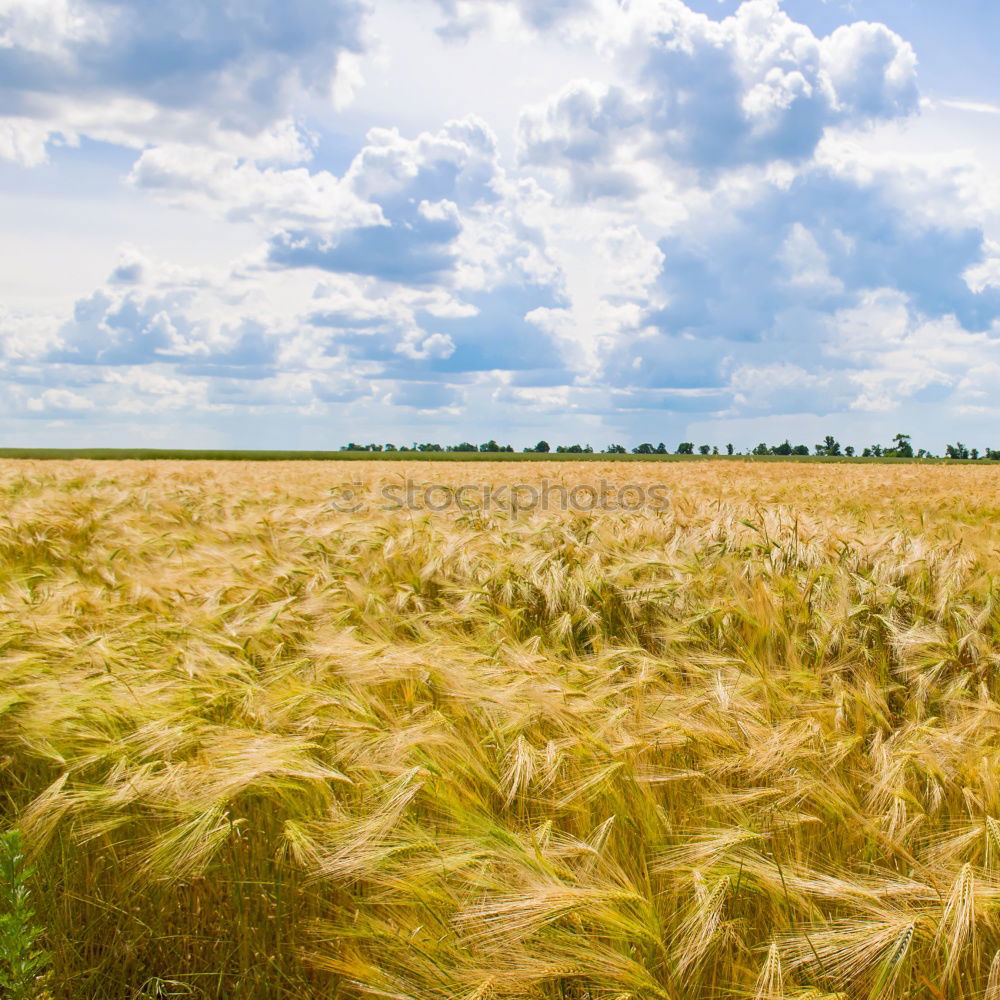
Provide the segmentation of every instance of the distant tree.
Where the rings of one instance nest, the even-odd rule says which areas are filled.
[[[582,446],[578,444],[574,444],[569,446],[557,446],[556,451],[558,453],[580,454],[584,452],[584,450]]]
[[[397,450],[396,446],[391,443],[386,443],[384,446],[384,452],[396,452]]]
[[[479,446],[479,452],[494,453],[501,451],[500,447],[495,440],[492,439],[487,442]]]
[[[770,448],[770,453],[774,455],[787,456],[792,455],[792,447],[789,440],[787,440],[780,445]]]
[[[712,455],[715,456],[719,455],[719,450],[718,446],[713,446],[712,451]]]
[[[676,451],[678,455],[694,455],[694,444],[690,442],[683,442],[678,445]]]
[[[765,443],[761,442],[752,450],[751,454],[755,456],[765,456],[771,454],[771,450]]]
[[[550,453],[550,446],[547,441],[541,440],[536,445],[533,450],[534,452],[539,453]]]
[[[627,454],[626,450],[624,446],[620,444],[611,444],[605,449],[603,453],[608,454]]]
[[[500,451],[507,453],[513,453],[514,449],[512,445],[508,444],[501,447]]]
[[[584,447],[583,452],[586,454],[594,454],[594,449],[589,443]]]
[[[448,451],[465,453],[472,452],[476,452],[479,450],[476,445],[469,442],[462,442],[458,444],[448,447]]]
[[[734,453],[734,445],[730,443],[726,445],[727,455],[732,456]]]
[[[1000,461],[1000,450],[994,450],[988,447],[985,452],[985,457],[992,461]]]
[[[894,457],[907,458],[912,458],[914,454],[913,448],[911,442],[911,436],[907,434],[896,434],[893,439],[893,444],[892,448],[886,450],[886,455],[890,454]]]
[[[655,450],[658,455],[665,455],[670,453],[667,448],[663,442],[660,442]]]
[[[815,446],[815,452],[817,456],[821,456],[836,457],[841,455],[840,444],[835,440],[833,436],[827,435],[823,443]]]
[[[792,455],[801,456],[808,456],[810,452],[808,446],[802,444],[792,447]]]
[[[654,447],[651,443],[644,443],[632,449],[633,454],[650,455],[657,453]]]
[[[845,446],[844,453],[849,457],[855,457],[855,450],[854,446]]]
[[[704,456],[710,454],[710,445],[700,445],[698,448],[699,453]]]
[[[420,452],[441,452],[444,450],[440,444],[432,443],[424,443],[417,446],[416,450]]]
[[[959,442],[954,445],[948,445],[946,448],[946,456],[951,459],[968,459],[970,456],[969,449],[963,443]]]

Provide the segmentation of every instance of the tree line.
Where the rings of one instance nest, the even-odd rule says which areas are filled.
[[[855,457],[859,454],[853,445],[842,446],[833,436],[827,435],[823,442],[810,447],[804,444],[792,445],[788,439],[777,445],[759,444],[748,452],[737,451],[731,443],[725,445],[723,451],[716,445],[701,444],[696,447],[693,442],[680,442],[673,453],[680,455],[711,455],[788,456]],[[923,448],[915,449],[909,434],[895,434],[889,445],[874,444],[861,449],[860,458],[939,458],[1000,461],[1000,450],[969,448],[961,442],[947,445],[943,455],[937,455]],[[359,452],[438,452],[515,453],[515,448],[509,444],[501,445],[494,439],[478,445],[468,442],[444,446],[436,443],[414,443],[410,445],[350,443],[341,447],[340,451]],[[522,453],[590,454],[623,455],[629,452],[623,444],[611,444],[597,451],[589,444],[558,445],[553,449],[546,440],[541,440],[535,446],[522,448]],[[638,455],[668,455],[672,453],[663,442],[656,445],[646,442],[631,448],[631,453]]]

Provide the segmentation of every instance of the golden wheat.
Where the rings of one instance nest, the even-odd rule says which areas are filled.
[[[652,465],[26,462],[0,461],[0,826],[17,825],[36,859],[35,906],[53,956],[55,996],[90,1000],[178,994],[225,998],[391,997],[400,1000],[691,1000],[702,997],[975,999],[1000,996],[1000,610],[994,576],[1000,544],[1000,468],[703,463]],[[405,478],[457,491],[465,482],[667,487],[666,509],[531,512],[467,502],[444,511],[380,509],[378,498]],[[330,507],[330,489],[348,486],[365,508],[350,514]]]

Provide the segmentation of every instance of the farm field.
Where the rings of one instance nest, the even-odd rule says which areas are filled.
[[[749,462],[425,464],[418,462],[33,461],[0,459],[0,829],[18,828],[35,869],[28,887],[51,967],[36,996],[106,1000],[161,996],[425,1000],[641,1000],[883,998],[1000,1000],[1000,467]],[[629,503],[587,505],[594,488]],[[523,500],[548,486],[548,510]]]

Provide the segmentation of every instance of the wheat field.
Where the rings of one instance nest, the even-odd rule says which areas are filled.
[[[52,964],[46,988],[54,997],[105,1000],[161,996],[425,1000],[625,1000],[903,998],[1000,1000],[1000,611],[994,579],[1000,550],[1000,468],[709,463],[649,465],[488,465],[0,461],[0,828],[17,827],[33,860],[32,902]],[[669,489],[669,506],[628,512],[332,509],[330,490],[345,485],[365,499],[404,476],[453,488],[471,482],[639,483]]]

